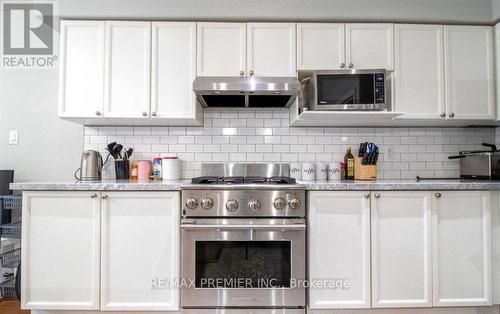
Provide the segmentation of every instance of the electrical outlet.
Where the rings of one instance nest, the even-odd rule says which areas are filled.
[[[9,145],[18,145],[18,131],[16,130],[10,130],[9,133]]]

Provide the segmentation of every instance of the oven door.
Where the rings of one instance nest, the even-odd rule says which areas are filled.
[[[296,284],[305,280],[305,232],[306,228],[304,219],[186,219],[181,223],[182,237],[182,279],[192,284],[182,286],[181,302],[184,308],[236,307],[287,307],[296,308],[305,306],[305,288]]]
[[[391,86],[387,81],[387,77],[384,70],[341,70],[339,71],[319,71],[315,73],[313,77],[314,93],[313,110],[383,110],[388,109],[387,89]]]

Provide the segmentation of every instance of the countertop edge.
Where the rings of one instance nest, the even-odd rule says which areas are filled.
[[[423,182],[411,181],[388,181],[366,182],[362,181],[346,182],[309,182],[303,181],[297,182],[304,187],[308,191],[356,191],[379,190],[383,191],[392,190],[454,190],[500,190],[500,181],[465,181],[461,180],[453,181],[441,181],[440,180]],[[189,187],[189,181],[182,180],[180,181],[172,181],[132,182],[128,181],[118,182],[18,182],[10,184],[10,189],[17,191],[181,191],[183,187]]]

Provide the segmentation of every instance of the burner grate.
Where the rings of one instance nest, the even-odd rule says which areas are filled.
[[[219,184],[223,185],[240,184],[268,184],[272,185],[291,184],[295,184],[296,182],[295,178],[285,177],[243,177],[239,176],[235,177],[225,177],[207,176],[202,177],[196,177],[192,179],[192,184],[203,184],[210,185]]]

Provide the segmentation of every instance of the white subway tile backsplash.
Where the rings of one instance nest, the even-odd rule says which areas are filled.
[[[327,162],[342,160],[347,147],[352,147],[355,155],[360,142],[369,141],[376,143],[380,148],[379,175],[380,179],[413,179],[418,175],[422,177],[457,177],[459,168],[458,161],[448,160],[448,156],[462,150],[480,149],[481,142],[495,142],[500,144],[500,132],[490,128],[341,128],[334,127],[289,128],[289,109],[266,110],[248,109],[237,110],[205,109],[203,127],[84,127],[84,149],[96,149],[103,153],[107,143],[115,141],[134,148],[132,159],[149,159],[159,156],[178,156],[183,162],[182,174],[184,178],[200,175],[201,162]]]

